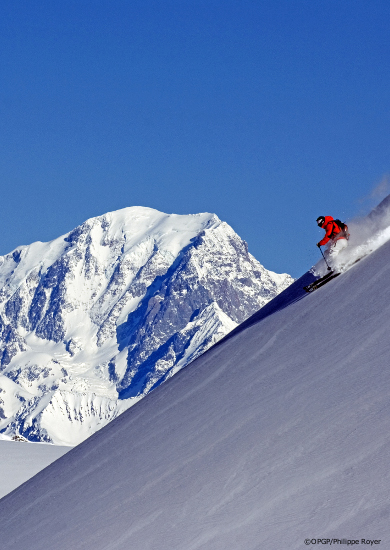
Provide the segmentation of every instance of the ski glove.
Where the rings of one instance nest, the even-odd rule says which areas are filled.
[[[319,242],[315,245],[319,248],[321,247],[321,246]]]

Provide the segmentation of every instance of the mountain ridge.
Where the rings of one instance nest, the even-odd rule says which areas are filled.
[[[9,436],[20,434],[29,439],[70,445],[76,444],[126,409],[203,352],[288,285],[293,279],[286,274],[280,275],[268,271],[249,254],[247,246],[229,226],[214,214],[173,215],[142,207],[130,207],[90,219],[68,233],[48,243],[38,242],[20,247],[0,259],[0,387],[7,386],[1,397],[0,433]],[[4,378],[14,382],[13,390]]]

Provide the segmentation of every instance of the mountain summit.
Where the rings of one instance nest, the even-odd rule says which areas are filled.
[[[169,215],[145,207],[131,207],[90,219],[69,233],[48,243],[39,242],[19,247],[0,259],[0,431],[9,437],[19,433],[31,440],[73,445],[78,443],[100,428],[201,354],[221,338],[292,283],[292,277],[268,272],[248,251],[246,243],[228,225],[213,214]]]

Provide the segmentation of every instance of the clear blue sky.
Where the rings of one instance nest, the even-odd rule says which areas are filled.
[[[389,36],[390,2],[359,0],[252,0],[79,0],[75,1],[3,0],[0,7],[0,147],[1,216],[0,255],[19,245],[56,238],[91,217],[127,206],[142,205],[170,213],[214,212],[230,224],[249,245],[249,250],[269,269],[298,276],[315,262],[319,255],[315,245],[320,236],[315,220],[320,213],[348,219],[369,205],[362,202],[390,171],[390,41]]]

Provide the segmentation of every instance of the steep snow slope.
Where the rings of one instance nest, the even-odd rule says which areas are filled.
[[[10,435],[19,433],[31,440],[38,440],[70,445],[80,442],[114,418],[199,355],[290,284],[292,277],[269,272],[249,254],[246,244],[229,226],[213,214],[206,213],[186,216],[168,215],[149,208],[131,207],[88,220],[68,234],[48,243],[36,243],[21,247],[0,259],[0,432]]]
[[[314,276],[305,275],[193,363],[97,433],[0,501],[1,540],[6,550],[40,550],[44,548],[82,550],[173,550],[302,549],[306,538],[378,539],[383,549],[390,545],[389,459],[390,371],[389,366],[390,348],[390,241],[345,273],[311,295],[301,290]]]
[[[0,440],[0,499],[4,496],[29,479],[67,452],[69,448],[62,446],[55,446],[47,444],[37,443],[23,443],[12,441]]]

